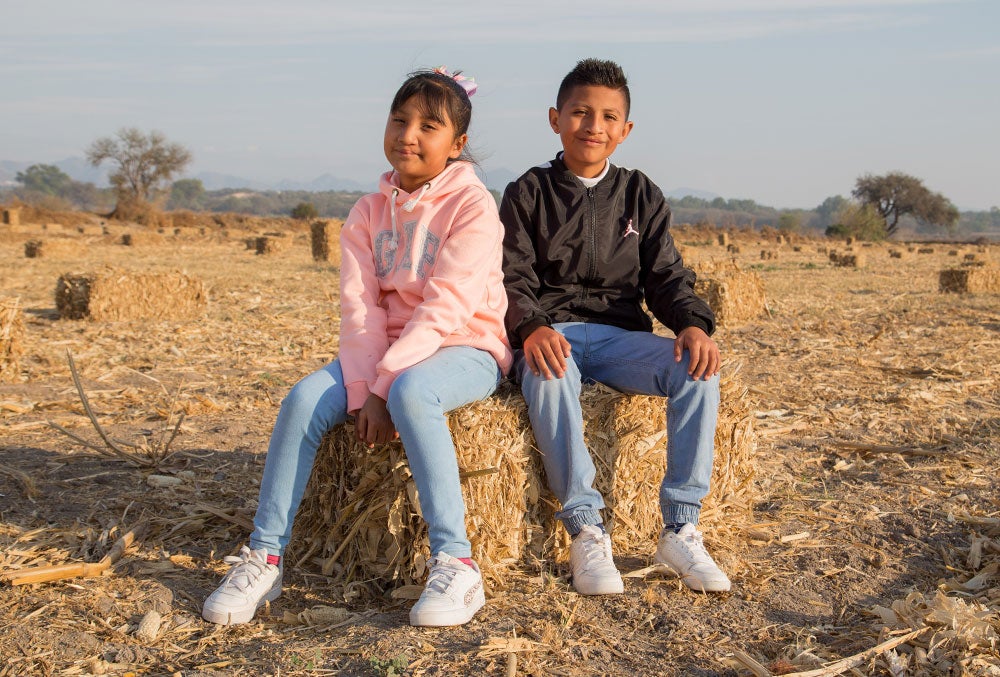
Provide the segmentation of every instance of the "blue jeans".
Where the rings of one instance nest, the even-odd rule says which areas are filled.
[[[570,534],[577,534],[585,525],[602,523],[600,509],[604,507],[603,497],[593,487],[595,467],[584,441],[582,411],[580,403],[581,383],[596,381],[625,393],[667,396],[667,465],[659,496],[664,523],[698,523],[702,499],[708,492],[714,453],[714,436],[719,404],[719,377],[695,381],[687,374],[689,354],[685,351],[681,362],[673,361],[674,340],[641,331],[632,331],[597,323],[561,323],[553,326],[570,342],[572,353],[564,377],[547,379],[532,374],[521,350],[516,353],[513,373],[520,381],[536,441],[541,454],[549,486],[561,503],[563,509],[556,514]]]
[[[465,346],[445,347],[430,357],[401,373],[390,388],[387,406],[407,456],[411,472],[418,491],[421,511],[428,525],[432,556],[444,552],[454,557],[471,557],[471,547],[465,531],[464,510],[456,455],[445,412],[487,397],[495,390],[502,374],[495,360],[488,352]],[[323,435],[347,419],[347,395],[339,359],[297,382],[282,403],[269,444],[250,544],[251,549],[265,548],[269,554],[282,555],[291,535],[292,523],[301,502]]]

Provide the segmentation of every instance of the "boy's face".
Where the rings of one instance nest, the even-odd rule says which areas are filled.
[[[549,108],[549,121],[553,131],[560,135],[564,152],[563,161],[575,175],[592,179],[603,171],[607,160],[619,144],[623,142],[631,131],[633,123],[627,120],[625,98],[622,91],[602,86],[577,86],[571,90],[561,109]]]

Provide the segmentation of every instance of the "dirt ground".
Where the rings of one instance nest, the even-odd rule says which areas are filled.
[[[0,675],[748,675],[753,674],[1000,675],[1000,492],[1000,295],[939,293],[938,272],[972,254],[998,265],[1000,248],[934,244],[934,253],[907,252],[905,243],[859,248],[867,262],[861,269],[832,267],[823,248],[844,245],[813,239],[780,244],[753,232],[734,233],[740,265],[756,270],[765,283],[769,312],[754,321],[720,330],[716,337],[731,368],[749,385],[759,435],[757,501],[746,523],[706,526],[706,543],[733,580],[733,592],[711,596],[693,593],[666,575],[641,575],[654,550],[615,554],[621,571],[641,573],[626,579],[625,595],[588,598],[574,594],[564,565],[526,561],[470,624],[459,628],[430,630],[407,625],[409,601],[376,594],[367,585],[335,586],[310,565],[286,568],[284,594],[249,625],[227,628],[202,622],[199,607],[249,533],[268,434],[282,396],[295,381],[336,356],[337,269],[312,260],[304,232],[282,253],[257,257],[237,231],[214,230],[142,246],[122,246],[117,235],[61,234],[81,248],[26,259],[24,241],[54,235],[23,228],[0,232],[0,296],[20,296],[25,326],[24,349],[17,382],[0,384],[0,575],[39,565],[98,562],[131,525],[146,525],[136,541],[103,575],[16,586],[0,582]],[[53,295],[60,274],[93,270],[105,263],[139,270],[183,270],[207,284],[210,300],[205,317],[189,321],[154,320],[119,322],[59,319]],[[96,417],[111,437],[139,444],[138,458],[168,446],[169,458],[147,468],[101,454],[51,427],[50,421],[101,448],[73,384],[66,353],[71,353]],[[729,256],[711,231],[679,228],[675,236],[690,261]],[[822,667],[853,656],[853,664],[823,671]],[[175,439],[169,438],[180,413],[186,414]]]

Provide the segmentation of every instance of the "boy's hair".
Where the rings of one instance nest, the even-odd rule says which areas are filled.
[[[390,112],[398,111],[410,98],[416,97],[422,114],[443,124],[449,122],[454,126],[456,137],[467,134],[471,120],[472,106],[468,94],[451,76],[432,70],[420,70],[410,74],[395,94],[390,107]],[[472,161],[472,157],[468,154],[468,144],[458,159]],[[453,75],[457,75],[462,71],[456,71]]]
[[[556,109],[560,111],[573,89],[578,86],[602,86],[621,91],[625,100],[625,115],[628,119],[630,108],[630,93],[626,76],[621,67],[613,61],[589,58],[579,61],[573,69],[565,76],[560,85],[557,95]]]

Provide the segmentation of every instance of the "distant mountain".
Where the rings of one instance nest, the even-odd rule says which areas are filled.
[[[720,196],[717,194],[707,191],[691,188],[681,187],[665,192],[665,197],[679,199],[688,196],[694,197],[711,201]]]
[[[283,180],[275,186],[279,190],[297,190],[317,192],[326,191],[360,191],[369,192],[377,189],[377,182],[363,183],[354,180],[341,178],[328,173],[307,182]]]

